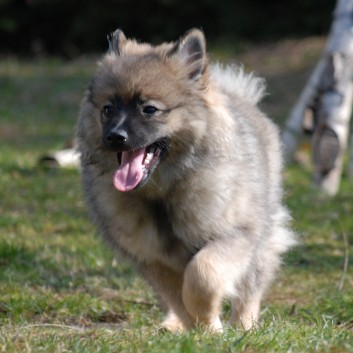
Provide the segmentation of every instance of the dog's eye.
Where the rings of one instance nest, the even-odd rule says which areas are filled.
[[[109,118],[113,117],[114,113],[114,107],[111,105],[106,105],[104,106],[102,111],[105,118]]]
[[[158,111],[158,109],[156,107],[152,106],[144,106],[142,110],[144,114],[148,115],[152,115]]]

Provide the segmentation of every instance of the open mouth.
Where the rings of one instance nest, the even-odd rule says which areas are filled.
[[[150,145],[140,148],[128,151],[119,152],[118,155],[119,167],[114,174],[113,178],[113,182],[116,189],[123,192],[130,191],[145,184],[148,179],[159,163],[164,153],[167,149],[168,145],[165,139],[157,141]]]

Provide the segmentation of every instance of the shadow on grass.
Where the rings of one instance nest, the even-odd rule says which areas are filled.
[[[344,262],[344,255],[343,251],[339,251],[334,245],[326,244],[307,243],[304,245],[300,245],[290,253],[287,257],[286,263],[289,268],[298,271],[320,274],[332,272],[336,272],[342,270]]]
[[[108,266],[94,266],[91,264],[86,264],[81,253],[73,253],[62,247],[57,249],[61,250],[59,257],[61,261],[57,261],[54,253],[51,259],[43,258],[43,252],[48,250],[39,249],[35,251],[29,249],[23,245],[16,246],[3,242],[0,245],[0,279],[2,283],[8,282],[11,277],[11,283],[15,283],[32,287],[41,287],[51,288],[56,291],[75,290],[85,288],[87,279],[92,278],[112,279],[116,277],[120,280],[129,280],[136,275],[134,270],[126,264],[114,267]],[[80,260],[79,265],[75,264],[75,258]],[[67,262],[62,258],[68,258]]]

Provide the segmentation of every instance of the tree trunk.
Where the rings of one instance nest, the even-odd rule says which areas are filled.
[[[339,0],[334,13],[334,19],[328,40],[323,54],[298,101],[291,112],[282,136],[285,147],[287,159],[292,157],[297,146],[299,136],[302,130],[305,118],[311,117],[313,129],[313,148],[314,184],[328,194],[333,196],[338,190],[342,171],[344,150],[346,150],[349,132],[353,98],[353,0]],[[350,165],[353,170],[353,152]]]

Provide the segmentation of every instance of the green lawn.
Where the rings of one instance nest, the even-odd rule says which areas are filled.
[[[78,170],[48,169],[38,166],[38,158],[49,150],[61,148],[66,140],[72,137],[80,99],[94,69],[94,59],[81,59],[71,63],[58,60],[32,61],[19,61],[14,58],[0,60],[0,328],[0,352],[168,352],[172,353],[205,352],[353,352],[353,280],[352,261],[348,262],[348,271],[342,271],[349,251],[344,239],[353,244],[353,183],[344,176],[340,193],[334,199],[327,199],[310,188],[310,167],[290,166],[285,170],[286,200],[294,219],[293,225],[300,236],[300,245],[286,256],[283,268],[264,301],[260,329],[248,333],[232,328],[226,329],[224,334],[212,335],[196,330],[189,333],[176,335],[158,331],[158,324],[162,317],[156,299],[150,289],[128,264],[114,257],[97,236],[88,218],[82,198]],[[262,61],[259,71],[268,77],[270,94],[264,104],[265,108],[280,120],[285,117],[310,65],[315,62],[318,52],[316,48],[309,59],[303,55],[303,63],[285,67],[273,63],[276,53],[268,52],[267,63]],[[297,87],[297,91],[288,93],[283,82],[284,77]],[[248,60],[251,69],[256,70],[255,61]],[[226,302],[224,306],[225,316],[229,313],[229,307]],[[251,52],[246,52],[241,58],[251,58]]]

